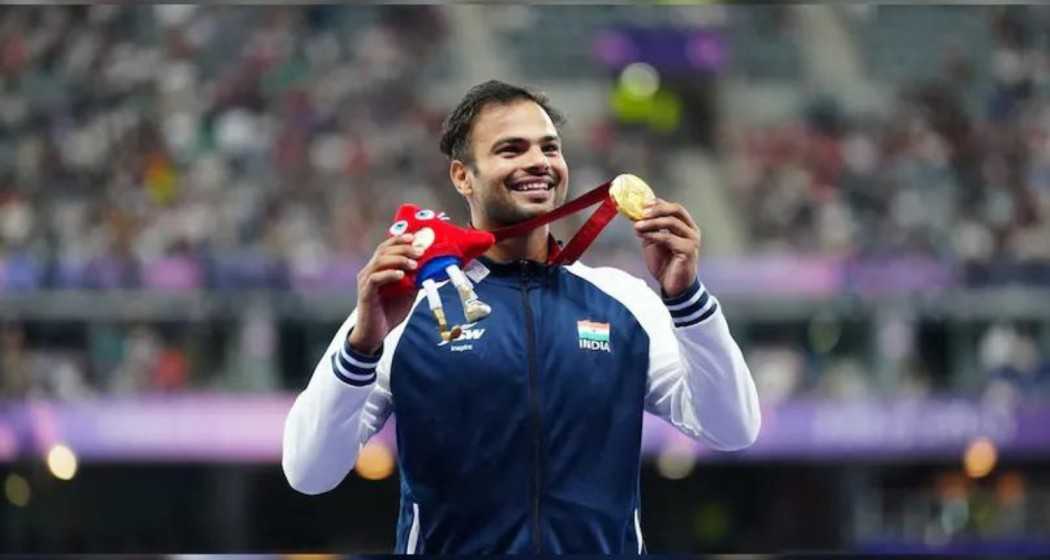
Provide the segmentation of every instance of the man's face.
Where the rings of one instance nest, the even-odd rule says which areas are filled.
[[[469,185],[471,192],[466,194],[476,214],[484,223],[474,225],[483,228],[492,228],[514,224],[552,210],[564,201],[567,191],[569,172],[561,150],[561,142],[554,124],[544,110],[537,104],[528,100],[520,100],[505,104],[491,103],[483,108],[474,122],[471,134],[471,146],[475,164],[466,166],[463,178]]]

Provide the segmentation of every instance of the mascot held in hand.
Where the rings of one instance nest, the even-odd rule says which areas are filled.
[[[408,233],[414,234],[413,246],[425,252],[418,259],[419,267],[413,271],[407,271],[401,281],[381,287],[381,294],[385,297],[408,294],[420,289],[424,290],[431,310],[437,320],[442,340],[449,341],[457,339],[463,330],[459,325],[449,328],[438,291],[437,283],[448,280],[455,286],[462,302],[465,318],[469,323],[483,319],[491,313],[491,307],[478,299],[472,284],[462,271],[464,266],[494,245],[496,239],[491,232],[464,228],[454,225],[443,212],[439,214],[412,204],[403,204],[395,214],[393,224],[388,231],[388,236],[398,236]]]

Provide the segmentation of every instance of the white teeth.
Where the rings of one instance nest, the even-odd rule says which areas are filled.
[[[546,190],[551,187],[545,182],[532,182],[514,186],[512,190],[521,191],[525,191]]]

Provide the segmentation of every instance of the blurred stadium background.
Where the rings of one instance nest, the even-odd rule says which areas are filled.
[[[622,171],[642,175],[665,197],[686,203],[705,230],[701,278],[720,297],[758,383],[765,415],[763,435],[752,450],[730,454],[708,453],[654,421],[646,426],[642,522],[651,552],[762,552],[783,551],[1048,553],[1050,544],[1050,8],[1038,7],[827,5],[812,6],[478,6],[258,7],[181,5],[0,8],[0,532],[1,552],[389,552],[398,494],[390,425],[339,489],[321,497],[300,496],[288,487],[278,466],[283,415],[354,300],[354,277],[403,200],[441,208],[465,224],[466,207],[451,188],[437,142],[442,117],[470,85],[492,77],[538,86],[567,114],[566,149],[577,195]],[[629,226],[618,222],[604,233],[586,260],[644,273]]]

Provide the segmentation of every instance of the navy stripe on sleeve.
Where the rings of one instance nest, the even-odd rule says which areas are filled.
[[[713,315],[717,309],[717,302],[706,290],[698,278],[684,293],[672,298],[663,297],[663,300],[671,315],[675,326],[680,328],[694,325],[702,322]]]
[[[354,386],[365,386],[375,381],[376,377],[375,371],[382,354],[382,346],[376,356],[368,356],[355,351],[349,345],[349,334],[342,347],[331,356],[332,367],[335,374],[341,381]]]

